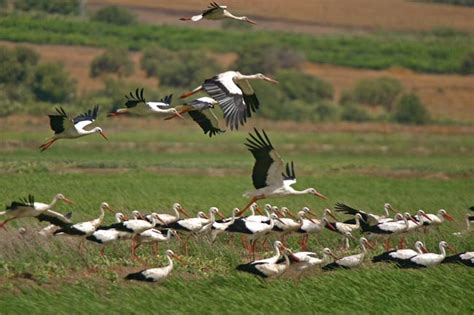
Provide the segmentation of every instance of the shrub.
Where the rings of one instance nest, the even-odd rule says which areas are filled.
[[[14,51],[4,46],[0,46],[0,83],[16,83],[20,81],[23,73],[23,69],[22,65],[18,61],[16,55]]]
[[[189,87],[193,85],[200,84],[205,79],[213,76],[222,70],[211,57],[206,56],[205,52],[193,50],[187,51],[178,51],[172,52],[162,48],[155,48],[145,51],[141,63],[142,68],[146,71],[148,76],[155,75],[160,79],[160,84],[175,87]]]
[[[16,0],[14,2],[15,8],[20,10],[27,11],[34,10],[39,11],[43,11],[48,13],[57,14],[78,14],[80,0]]]
[[[358,122],[362,122],[369,121],[371,118],[369,114],[362,108],[354,104],[350,104],[343,106],[343,108],[341,114],[341,119],[345,121]]]
[[[132,61],[130,60],[128,52],[126,49],[114,48],[115,49],[108,50],[101,55],[97,56],[91,63],[90,70],[90,75],[93,77],[97,77],[103,74],[116,74],[120,77],[124,76],[128,76],[132,74],[134,70],[134,66]]]
[[[395,109],[394,116],[394,120],[399,123],[406,124],[418,124],[416,125],[424,124],[429,121],[429,114],[417,95],[413,93],[407,93],[400,98]]]
[[[105,23],[119,25],[121,26],[137,24],[137,17],[135,14],[124,8],[116,6],[107,6],[99,10],[93,15],[92,20]]]
[[[474,74],[474,52],[469,52],[471,53],[466,54],[462,61],[460,69],[460,73],[465,74]]]
[[[333,98],[334,90],[332,84],[317,77],[292,70],[283,70],[278,72],[276,78],[280,81],[279,87],[290,100],[295,100],[297,99],[302,100],[308,103],[313,103],[320,100]]]
[[[44,63],[37,66],[33,79],[32,86],[32,90],[38,100],[52,102],[63,102],[72,99],[75,93],[76,82],[70,78],[68,73],[65,70],[62,64],[52,63]]]
[[[364,79],[357,82],[352,92],[352,97],[346,97],[358,103],[371,106],[383,106],[386,110],[391,111],[396,100],[403,88],[402,84],[398,80],[387,77],[379,77],[381,78],[369,79]]]
[[[278,70],[283,69],[295,68],[301,65],[305,60],[304,54],[287,47],[279,47],[266,43],[260,43],[256,45],[246,45],[240,54],[236,64],[236,68],[243,73],[249,74],[257,72],[261,72],[267,74],[275,74]]]

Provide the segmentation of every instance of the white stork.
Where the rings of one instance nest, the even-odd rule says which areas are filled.
[[[447,242],[441,241],[439,244],[440,254],[431,253],[427,253],[419,254],[407,260],[397,261],[399,267],[404,268],[423,268],[432,266],[440,264],[444,260],[446,256],[446,248],[450,247]]]
[[[127,240],[131,238],[131,236],[128,232],[120,231],[115,228],[111,226],[99,226],[96,230],[92,235],[86,237],[86,241],[87,240],[91,242],[100,246],[100,256],[105,256],[105,247],[119,240]],[[120,212],[116,212],[115,217],[116,223],[121,223],[127,220],[125,215]]]
[[[367,253],[366,246],[367,246],[373,250],[373,246],[369,243],[367,239],[362,236],[359,241],[359,245],[360,247],[361,253],[354,255],[347,256],[339,259],[335,258],[337,259],[333,262],[323,267],[323,270],[332,270],[340,268],[349,269],[356,267],[362,264]]]
[[[266,209],[265,212],[269,221],[267,222],[248,221],[244,219],[235,220],[234,224],[229,226],[226,231],[250,235],[251,244],[250,248],[247,249],[251,255],[255,256],[255,249],[257,240],[271,232],[275,224],[275,220],[279,221],[280,220],[275,213],[269,213]]]
[[[100,213],[99,217],[93,220],[88,221],[74,224],[66,224],[52,234],[55,236],[68,236],[77,237],[81,238],[81,243],[80,241],[79,250],[84,245],[85,238],[93,234],[102,223],[104,219],[105,215],[105,210],[113,212],[113,211],[110,207],[106,202],[102,202],[100,206]]]
[[[293,253],[292,251],[289,251],[290,271],[293,271],[297,273],[297,278],[300,279],[305,271],[312,268],[316,266],[324,266],[330,262],[330,257],[333,257],[334,259],[338,259],[332,252],[329,248],[324,248],[322,252],[322,256],[320,259],[317,254],[318,253],[304,251],[300,252]]]
[[[247,206],[243,208],[242,212],[246,210],[250,205],[258,200],[273,197],[280,197],[294,195],[303,195],[308,194],[316,196],[323,199],[328,199],[314,188],[308,188],[301,191],[296,190],[291,186],[296,183],[296,177],[293,162],[286,164],[286,170],[283,161],[272,145],[264,130],[262,130],[263,136],[259,133],[255,128],[255,136],[250,133],[246,143],[245,144],[255,159],[252,175],[253,184],[256,190],[243,194],[251,199]]]
[[[71,223],[69,222],[65,222],[62,220],[58,218],[57,220],[60,220],[55,224],[51,224],[41,229],[38,233],[40,235],[44,237],[49,237],[53,236],[54,231],[55,231],[60,228],[61,225],[68,223]],[[72,212],[67,212],[69,213],[64,214],[64,218],[68,219],[66,220],[71,220],[72,216]],[[42,216],[41,214],[40,217]]]
[[[310,233],[311,234],[316,234],[321,232],[324,227],[331,224],[329,220],[327,219],[327,215],[334,217],[329,209],[325,209],[323,217],[319,220],[315,218],[310,218],[308,215],[310,214],[314,216],[307,207],[304,207],[302,211],[298,212],[298,217],[300,221],[300,228],[295,232],[300,234],[304,234],[302,238],[300,239],[299,243],[301,250],[306,251]],[[329,229],[335,230],[335,226],[330,226]]]
[[[256,260],[246,264],[237,265],[236,269],[239,271],[250,273],[260,277],[265,278],[277,277],[283,274],[287,270],[289,266],[289,262],[288,253],[286,249],[280,241],[274,241],[274,247],[275,255],[271,257],[266,259]],[[278,263],[282,254],[282,252],[285,259],[285,264]]]
[[[251,117],[252,112],[255,112],[259,107],[260,103],[249,81],[250,80],[263,80],[274,83],[278,83],[278,81],[272,79],[260,73],[252,75],[244,75],[236,71],[227,71],[209,79],[205,80],[203,84],[190,92],[184,93],[180,98],[185,98],[203,90],[214,99],[219,102],[220,106],[223,111],[226,124],[231,130],[238,129],[240,125],[244,125],[247,119]]]
[[[40,146],[41,152],[46,150],[55,142],[60,139],[74,139],[95,133],[99,133],[104,139],[108,140],[100,127],[96,127],[87,131],[84,128],[91,124],[96,120],[100,106],[96,106],[92,109],[85,113],[79,115],[72,119],[69,118],[62,107],[56,108],[57,114],[49,115],[51,129],[56,133],[45,143]]]
[[[190,217],[186,210],[182,205],[178,203],[174,203],[172,207],[172,211],[174,212],[174,216],[173,214],[162,213],[158,214],[160,221],[164,223],[164,225],[167,225],[175,222],[181,219],[180,214],[182,214],[188,217]]]
[[[355,223],[355,224],[346,223],[342,222],[331,222],[331,224],[326,224],[325,227],[330,230],[337,233],[344,235],[343,242],[345,242],[345,249],[349,249],[350,245],[349,242],[349,238],[345,236],[351,234],[352,235],[353,232],[360,229],[361,227],[361,221],[363,221],[362,215],[360,213],[356,213],[354,217]]]
[[[336,212],[340,212],[351,215],[355,216],[356,214],[360,214],[363,220],[369,224],[377,224],[388,218],[390,215],[390,211],[394,212],[392,206],[388,203],[384,203],[384,215],[378,215],[370,213],[364,212],[366,211],[356,209],[342,203],[336,203],[334,208]],[[351,219],[344,222],[345,223],[355,224],[355,219]]]
[[[201,12],[201,14],[190,17],[184,17],[179,20],[186,21],[191,21],[196,22],[202,20],[202,19],[213,20],[231,19],[235,20],[242,21],[252,24],[257,24],[245,16],[236,16],[231,13],[227,10],[227,6],[217,4],[216,2],[211,2],[207,9]]]
[[[35,202],[34,196],[30,195],[26,198],[22,198],[18,201],[13,201],[8,207],[8,204],[5,211],[0,212],[0,215],[4,215],[8,217],[0,224],[0,228],[3,228],[8,222],[19,218],[28,217],[35,217],[41,221],[47,221],[55,225],[59,225],[58,221],[64,223],[70,223],[69,219],[59,213],[51,210],[59,200],[60,200],[71,205],[72,201],[68,199],[62,194],[56,194],[50,204]]]
[[[167,95],[162,99],[158,101],[146,101],[144,97],[144,88],[140,89],[136,88],[135,95],[130,91],[130,96],[125,96],[127,100],[126,100],[124,108],[119,108],[107,114],[110,117],[126,114],[128,113],[141,115],[150,113],[155,114],[174,114],[180,118],[184,119],[178,112],[175,108],[171,107],[172,95]],[[140,106],[140,104],[144,104]]]
[[[187,113],[201,128],[205,134],[207,134],[211,137],[217,134],[226,132],[219,128],[219,121],[212,109],[218,102],[213,99],[209,97],[202,97],[192,101],[188,104],[181,105],[176,107],[179,114]],[[164,119],[167,120],[177,117],[177,114],[171,116]]]
[[[167,266],[159,268],[154,268],[142,270],[138,272],[129,274],[124,278],[127,280],[132,280],[150,282],[161,282],[165,280],[169,276],[172,271],[174,266],[173,259],[182,260],[176,255],[175,255],[173,251],[168,249],[166,252],[166,256],[168,260],[169,264]]]
[[[449,256],[444,259],[442,263],[454,263],[463,264],[469,267],[474,267],[474,252],[472,251],[469,251],[461,253],[455,255]]]
[[[213,243],[218,235],[224,232],[235,222],[236,218],[236,215],[241,211],[237,208],[233,208],[232,215],[230,220],[223,220],[223,222],[214,222],[211,229],[211,242]]]
[[[419,221],[423,222],[423,225],[428,226],[438,226],[445,222],[445,220],[452,221],[455,219],[450,215],[449,215],[445,209],[440,209],[435,216],[435,214],[427,214],[422,210],[418,210],[418,214],[422,213],[424,217],[428,219],[428,221],[424,219],[423,218],[422,216],[418,215],[415,216],[415,219]]]
[[[365,225],[367,224],[362,225],[362,232],[367,233],[369,238],[384,238],[384,246],[385,250],[389,250],[390,245],[389,243],[390,237],[394,235],[398,235],[407,231],[408,227],[409,227],[408,220],[413,220],[412,216],[409,218],[399,213],[395,217],[396,221],[390,221],[382,222],[376,225]],[[401,219],[402,221],[397,220]]]
[[[396,249],[385,252],[372,258],[372,262],[376,263],[379,262],[397,262],[401,260],[406,260],[420,254],[427,253],[426,249],[421,241],[416,241],[414,247],[415,245],[415,250],[411,249]]]
[[[136,237],[136,241],[135,250],[143,244],[151,244],[152,246],[153,252],[156,256],[158,249],[158,242],[169,242],[172,237],[179,237],[176,231],[171,229],[166,230],[166,233],[154,228],[152,228],[141,233]]]

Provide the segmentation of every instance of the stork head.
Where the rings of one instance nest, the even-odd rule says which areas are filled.
[[[307,190],[306,188],[306,193],[309,194],[313,195],[325,200],[328,199],[327,197],[320,193],[314,188],[308,188]]]
[[[181,262],[182,262],[181,258],[179,257],[175,254],[174,253],[172,250],[168,249],[166,252],[166,256],[168,256],[170,258],[174,258]]]
[[[103,128],[97,127],[96,127],[92,130],[96,133],[99,133],[104,139],[108,141],[108,139],[106,135],[104,133],[102,129]]]
[[[55,198],[55,199],[60,200],[61,200],[66,203],[68,204],[72,204],[73,202],[65,197],[63,194],[60,193],[56,195]]]
[[[360,240],[360,244],[366,246],[367,246],[371,249],[375,249],[373,245],[364,237],[361,237]]]
[[[256,25],[257,23],[250,19],[246,16],[244,16],[243,15],[242,20],[250,24]]]
[[[438,211],[438,215],[449,221],[453,221],[455,219],[450,215],[449,215],[445,209],[441,209]]]
[[[102,202],[100,206],[100,209],[105,210],[107,210],[111,212],[114,212],[112,208],[111,208],[107,202]]]
[[[395,212],[395,211],[391,205],[392,204],[386,203],[384,205],[384,210],[385,208],[386,212],[392,211],[390,212]]]
[[[278,81],[271,78],[261,73],[257,73],[255,76],[255,78],[266,81],[272,83],[276,84],[280,83]]]

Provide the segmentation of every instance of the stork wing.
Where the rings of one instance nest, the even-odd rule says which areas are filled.
[[[204,134],[209,134],[209,138],[216,134],[225,132],[226,131],[219,128],[218,120],[210,108],[209,110],[201,111],[196,110],[188,112],[189,116],[199,125],[204,132]]]
[[[286,163],[286,173],[283,173],[281,174],[283,178],[284,182],[284,183],[286,186],[290,186],[296,183],[296,177],[294,169],[294,164],[292,160],[290,165],[290,163]]]
[[[232,80],[232,76],[228,75],[229,76],[216,77],[204,81],[203,87],[208,94],[217,101],[218,101],[224,113],[226,124],[231,130],[238,129],[239,125],[245,124],[248,114],[248,110],[244,100],[242,91],[238,85]]]
[[[170,94],[161,99],[160,101],[156,102],[146,102],[147,105],[151,107],[156,107],[160,109],[166,109],[170,108],[171,103],[173,94]]]
[[[59,134],[73,127],[73,120],[69,119],[66,113],[62,107],[58,107],[60,108],[56,108],[57,114],[49,115],[48,116],[50,120],[50,128],[56,133],[54,134]]]
[[[28,197],[24,198],[20,198],[19,201],[13,201],[10,205],[10,206],[6,205],[6,210],[15,210],[19,208],[30,208],[34,207],[34,203],[35,201],[34,196],[30,194]]]
[[[236,85],[242,90],[243,94],[244,101],[246,105],[247,111],[247,117],[251,117],[251,113],[256,111],[259,107],[259,101],[249,81],[247,80],[237,80]]]
[[[144,93],[144,88],[139,89],[138,87],[135,91],[135,95],[134,96],[132,92],[129,93],[130,96],[125,95],[125,98],[128,100],[125,102],[125,106],[128,108],[136,107],[139,103],[145,103],[145,100],[143,95]]]
[[[215,2],[211,2],[208,7],[208,8],[203,11],[202,12],[202,16],[204,16],[216,11],[217,10],[222,10],[228,7],[226,6],[221,6],[219,5]]]
[[[72,223],[70,220],[72,213],[68,213],[65,215],[63,215],[57,212],[50,210],[48,210],[35,217],[41,222],[45,221],[62,228],[63,228],[70,225]]]
[[[99,108],[97,104],[93,109],[91,109],[84,113],[79,115],[73,119],[74,126],[78,129],[82,129],[96,120],[98,114]]]
[[[284,170],[284,163],[279,155],[272,145],[264,130],[262,130],[263,136],[259,133],[257,129],[254,129],[255,133],[255,136],[250,133],[245,144],[256,160],[253,169],[252,178],[254,186],[257,189],[269,186],[283,186],[284,182],[283,183],[284,178],[282,174]]]
[[[356,215],[358,212],[366,222],[369,222],[370,218],[370,215],[365,212],[361,210],[358,210],[347,205],[342,203],[336,203],[335,207],[335,211],[340,212],[347,213],[345,214]],[[378,221],[376,220],[374,220],[374,224],[378,223]]]

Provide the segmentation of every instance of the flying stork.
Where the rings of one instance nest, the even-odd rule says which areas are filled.
[[[172,98],[172,94],[165,97],[158,101],[147,101],[144,97],[144,88],[138,89],[138,87],[135,91],[135,95],[130,91],[130,96],[126,96],[125,108],[119,108],[108,113],[108,116],[111,117],[125,114],[129,113],[136,114],[145,114],[149,113],[162,114],[173,114],[183,119],[184,119],[178,112],[175,108],[171,107]],[[142,107],[138,105],[143,104]]]
[[[220,133],[224,133],[226,131],[219,128],[219,121],[212,109],[214,108],[215,104],[219,104],[215,100],[209,97],[202,97],[192,101],[188,104],[181,105],[176,107],[179,113],[164,119],[167,120],[172,119],[176,117],[180,114],[188,113],[189,116],[200,126],[204,133],[209,135],[210,138],[215,135]]]
[[[6,215],[7,219],[0,223],[0,228],[3,228],[10,221],[24,217],[35,217],[41,221],[47,221],[53,224],[59,225],[59,223],[57,222],[70,223],[70,220],[61,214],[52,210],[56,203],[60,200],[71,205],[72,201],[68,199],[62,194],[56,194],[50,204],[35,202],[34,196],[30,194],[27,198],[23,198],[18,201],[13,201],[9,206],[7,205],[5,211],[0,212],[0,215]]]
[[[180,98],[186,98],[204,89],[209,96],[218,101],[223,112],[226,124],[231,130],[237,130],[240,125],[244,125],[247,119],[251,117],[252,112],[255,112],[259,107],[260,103],[249,81],[250,80],[264,80],[273,83],[278,83],[278,81],[272,79],[260,73],[249,75],[245,75],[236,71],[227,71],[204,81],[204,83],[190,92],[184,93]]]
[[[244,194],[245,197],[251,198],[250,202],[243,208],[242,213],[253,203],[259,200],[267,198],[294,195],[300,195],[309,194],[314,195],[322,199],[328,199],[314,188],[308,188],[301,191],[296,190],[291,186],[296,183],[296,177],[294,169],[294,162],[287,163],[285,168],[283,161],[278,153],[274,148],[264,130],[262,130],[262,134],[255,128],[255,135],[250,133],[245,144],[255,159],[252,175],[253,184],[256,190]]]
[[[340,212],[351,215],[355,216],[356,214],[360,214],[363,220],[369,224],[377,224],[390,216],[390,211],[394,212],[392,206],[388,203],[384,203],[384,215],[378,215],[370,213],[364,212],[366,211],[356,209],[342,203],[336,203],[334,208],[336,212]],[[355,219],[351,219],[344,222],[344,223],[348,223],[352,224],[356,223]]]
[[[96,127],[87,131],[84,128],[92,123],[96,120],[99,109],[98,105],[92,109],[71,119],[67,115],[65,111],[62,107],[56,108],[57,114],[48,115],[50,120],[50,126],[55,134],[45,143],[40,146],[41,152],[46,150],[55,142],[60,139],[76,139],[90,134],[99,133],[104,139],[108,140],[100,127]]]
[[[174,266],[173,259],[174,258],[180,261],[182,260],[171,250],[169,248],[166,252],[166,256],[168,260],[169,264],[165,267],[157,268],[146,269],[135,273],[129,273],[125,278],[126,280],[130,280],[150,282],[161,282],[165,280],[169,276],[172,271]]]
[[[227,6],[217,4],[216,2],[211,2],[208,7],[208,8],[201,12],[201,14],[190,17],[184,17],[179,20],[186,21],[191,21],[195,22],[199,21],[203,19],[212,20],[232,19],[242,21],[252,24],[257,24],[245,16],[236,16],[231,13],[227,10]]]

